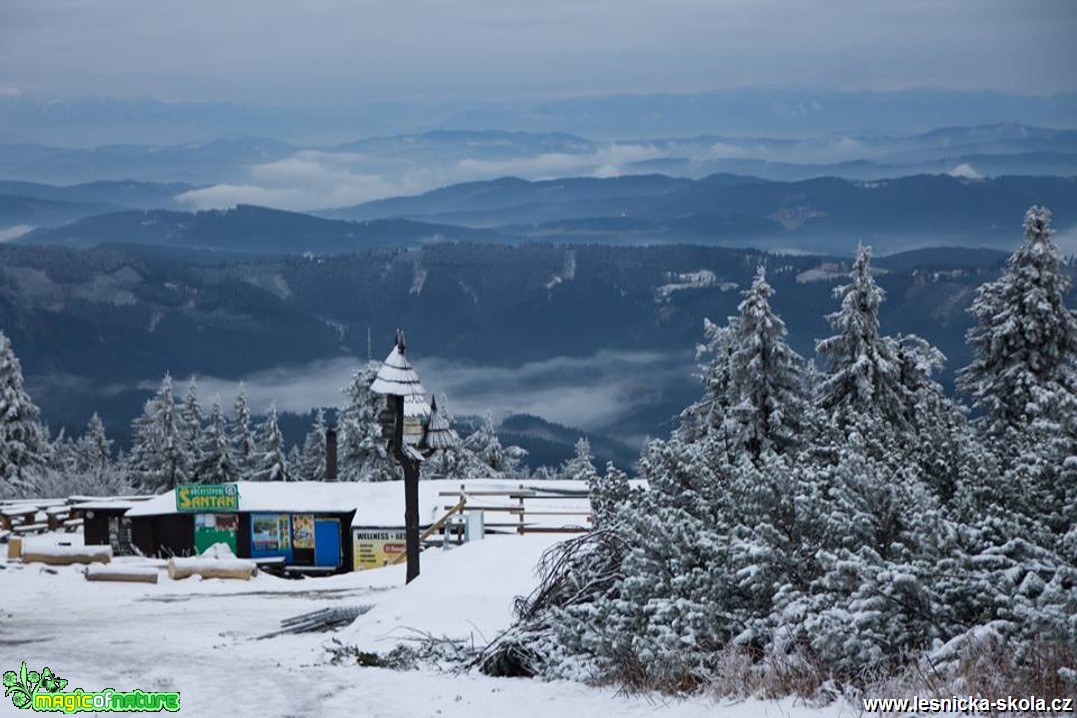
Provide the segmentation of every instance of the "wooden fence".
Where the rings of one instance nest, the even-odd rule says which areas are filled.
[[[484,489],[468,490],[464,483],[458,491],[441,491],[439,496],[456,498],[455,504],[443,506],[452,513],[467,511],[481,511],[485,514],[494,514],[489,520],[484,520],[485,525],[491,528],[514,529],[517,534],[558,533],[581,533],[589,531],[592,519],[588,491],[527,488],[523,483],[517,489],[499,490]],[[509,521],[496,521],[495,516],[504,516]]]

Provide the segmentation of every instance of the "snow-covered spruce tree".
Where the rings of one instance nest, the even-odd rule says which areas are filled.
[[[886,294],[872,276],[870,266],[871,248],[860,245],[850,275],[851,283],[834,288],[834,296],[841,299],[841,310],[826,316],[836,335],[816,342],[816,351],[828,360],[827,374],[819,384],[817,400],[835,426],[843,431],[860,417],[871,416],[882,420],[895,429],[904,430],[910,421],[905,392],[901,384],[901,370],[894,341],[880,335],[878,312]]]
[[[326,455],[326,427],[323,410],[319,408],[315,412],[313,425],[306,435],[299,461],[293,465],[299,479],[307,481],[323,481],[327,480]]]
[[[50,452],[47,465],[49,470],[64,476],[75,474],[78,470],[78,453],[75,441],[62,426],[59,433],[49,441],[50,447]],[[46,428],[46,437],[48,432]]]
[[[49,459],[49,448],[46,434],[39,420],[40,412],[24,389],[21,365],[6,334],[0,330],[0,492],[17,490],[31,475],[44,469]]]
[[[843,680],[891,673],[910,657],[929,648],[936,639],[949,637],[956,628],[942,616],[945,607],[936,600],[934,589],[940,568],[945,569],[954,550],[955,531],[939,501],[920,478],[916,465],[898,466],[887,458],[900,449],[896,439],[878,431],[878,424],[869,416],[852,423],[835,465],[813,468],[822,484],[812,500],[814,506],[802,505],[800,509],[814,512],[814,528],[790,554],[811,557],[814,577],[807,586],[791,585],[777,592],[775,599],[774,619],[771,650],[777,654],[807,650]]]
[[[590,483],[597,474],[593,461],[590,444],[586,437],[580,437],[575,446],[575,456],[564,463],[558,476],[558,479],[584,481]]]
[[[496,433],[491,415],[487,413],[481,425],[463,441],[463,447],[474,459],[473,464],[468,473],[475,478],[511,478],[517,475],[520,460],[526,455],[526,451],[516,446],[504,447]]]
[[[196,481],[204,483],[229,483],[241,480],[241,473],[234,457],[232,445],[218,397],[213,403],[206,425],[202,442],[199,461],[195,475]]]
[[[244,480],[249,479],[253,471],[257,458],[257,443],[251,421],[251,416],[246,394],[245,384],[241,381],[234,403],[233,415],[229,427],[229,439],[233,449],[233,453],[239,477]]]
[[[733,349],[732,335],[735,329],[731,326],[719,326],[704,318],[704,343],[696,346],[696,360],[701,362],[699,377],[704,388],[704,395],[681,413],[677,435],[682,441],[693,442],[700,440],[713,432],[724,431],[730,404],[729,396],[731,383],[729,359]]]
[[[766,280],[764,267],[760,266],[751,288],[743,293],[744,299],[738,307],[740,315],[729,323],[732,341],[728,351],[729,407],[729,425],[735,447],[744,449],[757,460],[766,449],[781,453],[794,450],[801,443],[805,428],[806,401],[803,394],[802,359],[786,343],[787,330],[783,321],[772,310],[769,300],[774,292]]]
[[[201,455],[203,442],[204,419],[203,412],[198,400],[196,379],[193,374],[188,380],[185,397],[179,412],[182,439],[184,444],[184,450],[189,458],[190,466],[197,467],[201,465],[202,461]]]
[[[604,476],[599,476],[596,471],[589,479],[589,499],[592,517],[592,527],[596,529],[615,528],[619,521],[619,513],[623,510],[627,510],[632,494],[627,474],[616,468],[612,462],[608,462]]]
[[[728,638],[721,597],[713,592],[716,577],[724,572],[723,550],[714,511],[718,482],[701,447],[675,439],[650,443],[641,460],[640,475],[653,482],[649,491],[629,494],[627,502],[617,509],[603,501],[596,501],[600,524],[592,533],[566,543],[543,558],[541,587],[517,608],[518,623],[484,652],[482,670],[499,675],[540,675],[546,678],[614,680],[639,687],[680,690],[698,685],[708,656]]]
[[[292,477],[284,446],[284,439],[279,426],[276,407],[273,403],[258,431],[257,459],[251,479],[257,481],[291,481]]]
[[[75,445],[76,469],[80,472],[100,475],[107,471],[111,462],[111,446],[113,442],[107,438],[105,428],[96,411],[89,421],[85,431]]]
[[[1075,528],[1075,516],[1069,509],[1077,492],[1077,476],[1065,466],[1077,458],[1077,319],[1064,303],[1071,286],[1058,248],[1051,238],[1050,213],[1042,207],[1031,207],[1024,218],[1025,241],[1008,260],[1005,272],[995,281],[982,285],[970,310],[979,322],[967,334],[974,353],[973,362],[958,374],[958,385],[985,414],[976,422],[996,447],[1001,473],[992,485],[971,487],[988,500],[978,510],[996,514],[1009,535],[1025,537],[1051,549]]]
[[[163,492],[189,480],[192,468],[189,455],[184,451],[186,444],[174,401],[171,376],[166,373],[157,394],[146,402],[143,413],[133,424],[133,443],[128,459],[132,482],[143,491]]]
[[[1026,214],[1024,223],[1025,241],[1008,260],[1006,270],[1001,277],[980,287],[970,310],[978,322],[966,335],[974,353],[973,362],[958,373],[958,387],[972,398],[974,405],[985,412],[984,427],[990,433],[1000,434],[1011,428],[1024,428],[1039,420],[1046,420],[1072,435],[1076,417],[1071,414],[1077,392],[1077,319],[1064,303],[1070,287],[1058,247],[1051,238],[1050,213],[1047,209],[1033,206]]]
[[[402,475],[399,465],[389,453],[386,440],[383,436],[379,417],[385,406],[385,398],[371,391],[370,387],[381,365],[377,362],[369,362],[353,373],[352,381],[342,390],[348,400],[339,413],[339,477],[345,481],[379,481],[398,480]]]

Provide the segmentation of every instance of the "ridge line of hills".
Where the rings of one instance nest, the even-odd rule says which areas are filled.
[[[1077,177],[1007,177],[976,179],[939,175],[921,175],[869,182],[832,178],[780,182],[727,174],[712,175],[696,180],[653,174],[600,179],[583,177],[536,181],[511,178],[457,184],[413,196],[382,200],[331,212],[301,213],[243,204],[229,210],[124,209],[97,213],[101,205],[51,205],[49,199],[19,201],[19,196],[0,194],[0,214],[9,210],[8,224],[31,225],[36,213],[71,211],[80,206],[94,212],[61,225],[40,227],[12,241],[20,243],[87,247],[118,242],[164,247],[247,253],[338,254],[378,247],[415,247],[434,241],[506,243],[529,242],[631,244],[694,243],[845,255],[857,241],[877,244],[881,253],[939,245],[1011,247],[1017,222],[1030,204],[1050,206],[1057,226],[1065,229],[1077,223]],[[159,187],[135,184],[139,201],[162,194]]]

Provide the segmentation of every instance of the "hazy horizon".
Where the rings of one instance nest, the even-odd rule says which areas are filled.
[[[109,0],[84,5],[55,0],[9,0],[0,14],[0,94],[22,93],[45,98],[88,96],[147,97],[169,102],[234,102],[241,104],[320,107],[385,102],[541,100],[663,92],[679,94],[748,87],[826,88],[887,91],[917,88],[985,90],[1041,96],[1077,91],[1077,55],[1072,40],[1077,28],[1077,7],[1065,0],[1038,0],[1017,4],[1001,0],[971,0],[802,3],[679,0],[663,4],[612,2],[483,3],[477,0],[451,5],[427,0],[399,6],[326,0],[315,6],[245,0],[224,5],[203,0],[171,5]]]

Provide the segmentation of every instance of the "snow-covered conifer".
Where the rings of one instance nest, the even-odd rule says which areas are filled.
[[[719,326],[704,318],[704,343],[696,346],[696,361],[708,360],[699,366],[701,372],[699,376],[704,388],[704,395],[681,413],[681,423],[677,433],[681,440],[689,442],[697,441],[713,432],[724,430],[730,403],[729,396],[731,383],[729,358],[733,350],[732,335],[736,328],[732,326]]]
[[[857,417],[872,416],[883,420],[894,428],[904,427],[909,420],[905,391],[901,385],[901,366],[896,354],[896,341],[880,335],[878,313],[886,294],[874,280],[870,267],[870,247],[859,246],[850,275],[852,282],[835,288],[834,295],[842,301],[840,310],[826,317],[836,335],[816,342],[816,351],[828,360],[828,371],[819,386],[817,400],[836,425],[843,428],[848,427]]]
[[[575,455],[563,464],[558,479],[590,482],[598,475],[593,462],[590,443],[586,437],[580,437],[575,446]]]
[[[343,481],[383,481],[400,479],[401,475],[399,465],[389,452],[387,440],[383,437],[380,415],[385,406],[385,398],[371,391],[370,387],[381,366],[381,362],[369,362],[354,372],[350,383],[343,390],[348,402],[340,409],[338,436],[339,475]]]
[[[184,449],[188,456],[190,466],[195,467],[200,466],[202,462],[201,456],[203,441],[204,419],[203,412],[198,400],[196,379],[193,374],[188,381],[185,395],[182,407],[179,412]]]
[[[245,384],[241,382],[234,402],[234,413],[229,430],[229,438],[233,448],[233,454],[239,475],[243,479],[248,479],[252,475],[257,459],[257,445],[246,395]]]
[[[486,473],[487,477],[475,476],[475,478],[508,478],[516,475],[523,450],[518,447],[503,447],[495,431],[491,414],[486,414],[481,425],[463,441],[463,446],[474,458],[477,463],[476,468]]]
[[[21,365],[6,334],[0,330],[0,489],[6,488],[15,489],[33,473],[44,468],[50,457],[47,437],[39,419],[40,412],[24,389]]]
[[[270,408],[263,423],[259,429],[258,436],[257,459],[251,479],[257,481],[290,481],[292,477],[284,446],[284,439],[279,426],[276,408],[274,403]]]
[[[101,474],[109,468],[111,457],[111,446],[113,442],[107,438],[104,426],[96,411],[89,421],[85,431],[76,444],[77,470],[82,473]]]
[[[233,449],[221,407],[219,397],[213,403],[206,424],[196,474],[196,480],[203,483],[230,483],[241,479],[240,471],[233,454]]]
[[[978,322],[966,335],[974,353],[973,362],[958,374],[958,387],[972,398],[974,405],[986,412],[985,420],[988,431],[997,434],[1009,427],[1026,427],[1038,420],[1048,420],[1058,425],[1058,429],[1073,434],[1075,430],[1074,399],[1077,394],[1077,319],[1064,303],[1070,287],[1059,249],[1052,239],[1049,210],[1034,206],[1027,211],[1024,222],[1025,241],[1008,260],[1006,270],[999,278],[980,287],[970,310]]]
[[[744,292],[744,299],[739,306],[739,316],[730,321],[731,343],[728,356],[729,398],[729,422],[735,445],[744,448],[756,459],[766,449],[781,453],[792,450],[802,441],[806,411],[800,358],[786,343],[787,330],[783,321],[773,312],[769,300],[774,292],[766,280],[764,267],[760,266],[751,288]]]
[[[158,492],[168,490],[190,479],[191,466],[185,448],[186,443],[181,422],[176,412],[171,377],[166,373],[157,394],[146,402],[142,416],[135,420],[133,427],[134,437],[131,452],[128,458],[133,479],[142,489]]]
[[[611,461],[607,465],[605,475],[600,477],[595,471],[589,476],[589,495],[592,518],[592,527],[596,529],[606,529],[613,528],[619,523],[618,512],[626,508],[631,496],[631,491],[627,474],[615,467]]]
[[[326,427],[323,410],[319,407],[314,414],[314,423],[306,435],[299,462],[292,465],[299,480],[310,481],[326,481]]]

